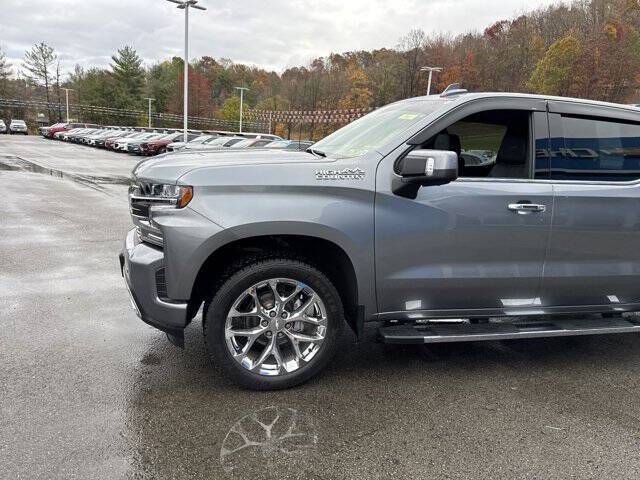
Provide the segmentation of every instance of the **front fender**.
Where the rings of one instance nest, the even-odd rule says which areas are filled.
[[[209,257],[221,248],[236,241],[263,236],[277,236],[290,235],[303,236],[325,240],[335,244],[343,250],[352,262],[358,282],[358,292],[359,304],[364,305],[367,312],[373,312],[375,307],[374,286],[373,257],[370,245],[364,245],[340,230],[329,226],[311,222],[279,221],[248,223],[221,230],[205,240],[193,251],[188,260],[181,265],[169,266],[168,271],[180,272],[175,281],[175,290],[171,289],[170,294],[171,298],[189,299],[191,295],[198,273]],[[170,263],[179,256],[167,255]]]

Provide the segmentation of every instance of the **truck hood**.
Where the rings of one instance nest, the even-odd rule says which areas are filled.
[[[304,151],[290,151],[267,149],[239,149],[235,150],[223,149],[221,150],[197,151],[180,151],[141,161],[132,171],[133,177],[160,181],[170,183],[174,183],[183,175],[198,168],[223,167],[238,165],[279,165],[279,169],[288,164],[312,163],[329,163],[333,161]]]

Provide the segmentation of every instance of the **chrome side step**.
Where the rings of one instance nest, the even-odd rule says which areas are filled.
[[[635,318],[620,318],[606,319],[602,318],[566,319],[559,318],[550,320],[518,321],[511,323],[500,321],[478,324],[420,324],[416,325],[408,324],[387,326],[379,328],[379,335],[382,342],[393,344],[413,344],[499,340],[525,338],[533,338],[588,335],[640,332],[640,320]]]

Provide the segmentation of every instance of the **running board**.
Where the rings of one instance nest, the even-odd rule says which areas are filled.
[[[452,324],[406,324],[381,327],[378,332],[382,343],[399,344],[414,344],[456,342],[501,340],[510,339],[572,336],[640,332],[640,321],[631,318],[597,319],[590,318],[582,319],[560,319],[508,323],[504,322],[492,322],[481,324],[470,324],[466,323]]]

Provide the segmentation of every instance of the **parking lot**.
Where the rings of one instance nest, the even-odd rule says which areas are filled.
[[[502,478],[507,479],[640,478],[640,336],[618,335],[445,345],[428,347],[383,345],[375,342],[375,325],[369,327],[366,340],[358,343],[346,329],[338,356],[325,373],[298,388],[275,392],[246,391],[223,381],[205,353],[199,315],[187,329],[184,351],[170,345],[162,333],[142,323],[131,309],[116,260],[124,233],[132,227],[126,200],[126,177],[139,158],[33,137],[0,136],[0,186],[4,199],[0,224],[0,423],[3,478],[346,478],[350,479],[415,478]]]

